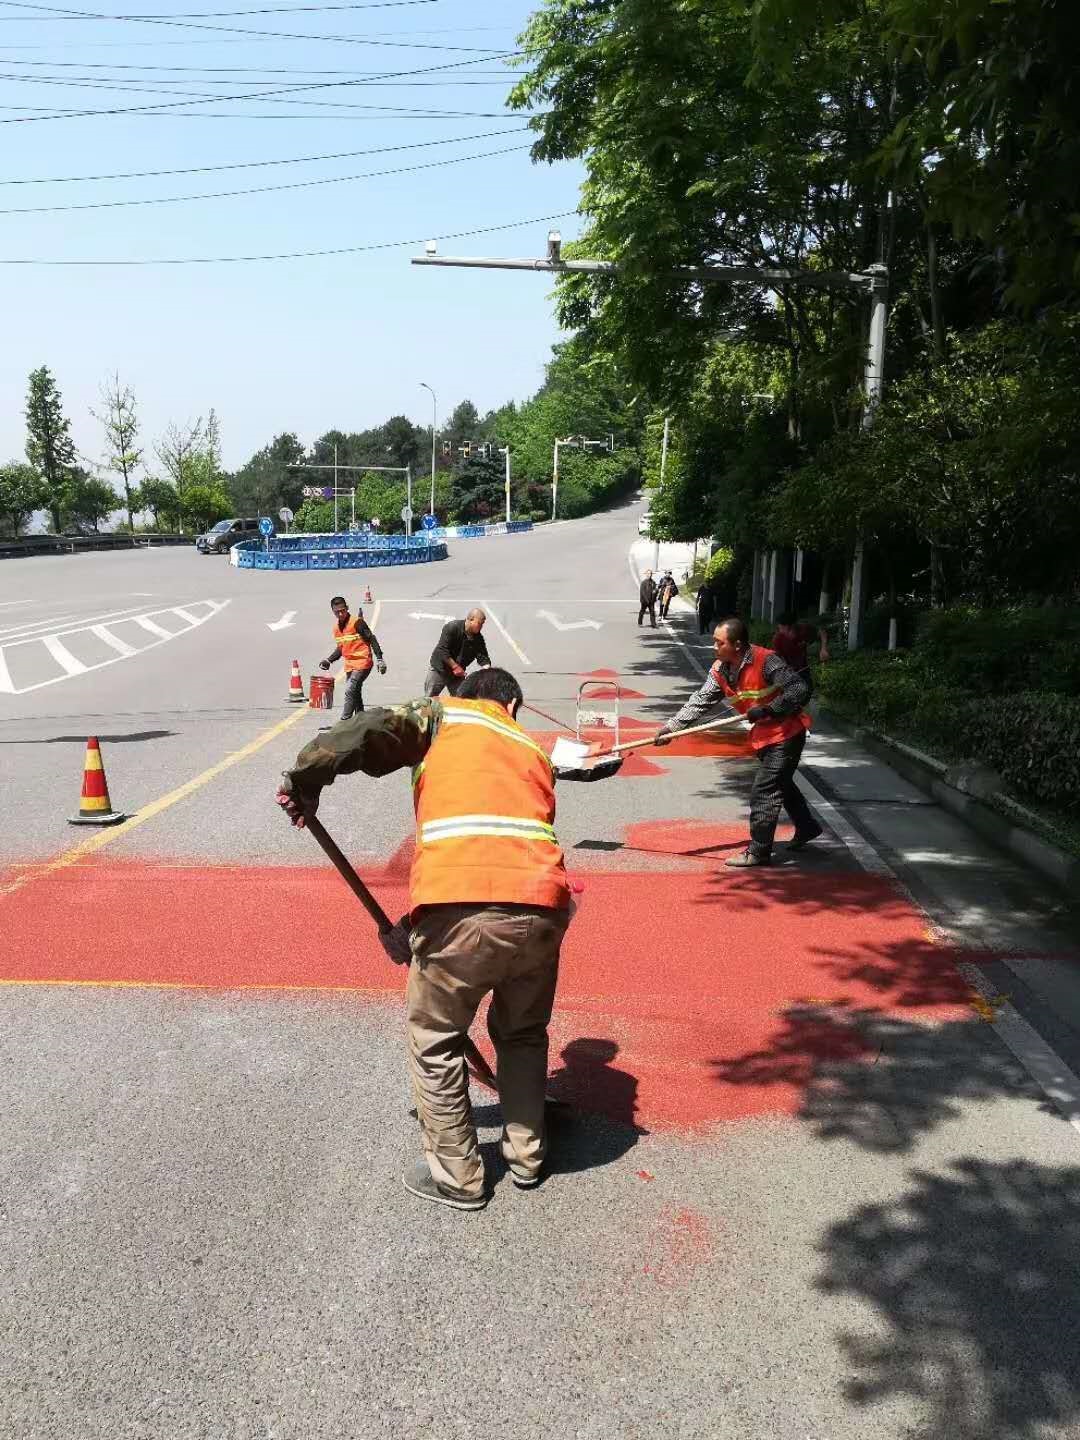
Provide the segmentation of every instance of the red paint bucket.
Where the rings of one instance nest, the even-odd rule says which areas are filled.
[[[327,710],[333,707],[333,702],[335,681],[333,676],[324,674],[317,674],[310,677],[309,688],[309,708]]]

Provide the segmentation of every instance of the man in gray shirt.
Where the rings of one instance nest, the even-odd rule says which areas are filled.
[[[492,664],[481,632],[487,616],[482,608],[471,609],[464,620],[449,621],[443,628],[438,642],[430,658],[430,666],[424,689],[425,696],[434,697],[446,689],[454,696],[473,659],[483,668]]]

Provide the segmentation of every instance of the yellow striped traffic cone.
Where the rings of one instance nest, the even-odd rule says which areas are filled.
[[[69,818],[69,823],[76,824],[106,825],[118,823],[128,817],[112,809],[98,738],[90,737],[87,741],[79,813]]]
[[[300,668],[298,660],[293,659],[289,687],[288,702],[294,704],[302,704],[307,702],[303,687]]]

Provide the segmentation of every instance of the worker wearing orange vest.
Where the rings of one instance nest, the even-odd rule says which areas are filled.
[[[555,832],[554,772],[547,756],[514,718],[524,698],[517,680],[503,669],[485,668],[469,676],[454,699],[427,698],[343,721],[304,748],[279,791],[278,800],[296,825],[315,810],[322,787],[342,773],[384,774],[411,766],[417,837],[410,884],[410,913],[383,942],[392,958],[411,961],[407,998],[409,1058],[425,1159],[406,1171],[402,1183],[417,1197],[459,1209],[481,1209],[486,1202],[485,1176],[469,1099],[464,1042],[479,1005],[489,992],[488,1031],[495,1047],[503,1129],[501,1147],[514,1184],[525,1189],[538,1183],[546,1152],[545,1109],[549,1022],[555,994],[560,948],[571,914],[571,891]]]
[[[342,719],[349,719],[356,713],[364,711],[362,688],[373,667],[373,654],[377,661],[379,674],[385,674],[387,669],[381,647],[374,633],[367,624],[361,611],[354,617],[350,615],[348,604],[344,597],[336,596],[331,599],[331,608],[336,620],[333,635],[336,649],[320,663],[320,669],[327,670],[339,659],[343,659],[346,674]]]
[[[727,866],[742,868],[771,864],[773,843],[781,806],[795,825],[795,834],[786,849],[799,851],[823,833],[794,779],[811,721],[802,708],[810,698],[810,684],[773,651],[750,643],[747,627],[741,619],[733,617],[718,624],[714,631],[715,662],[702,686],[660,730],[655,743],[666,744],[679,731],[703,720],[709,711],[722,704],[742,715],[751,723],[750,743],[759,764],[750,799],[750,842],[743,853],[726,861]]]

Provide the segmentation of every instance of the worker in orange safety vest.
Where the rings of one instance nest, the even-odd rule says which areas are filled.
[[[487,1202],[485,1175],[469,1099],[464,1042],[482,999],[491,993],[487,1027],[495,1049],[503,1126],[501,1148],[514,1185],[526,1189],[539,1183],[546,1152],[545,1107],[549,1022],[555,995],[560,949],[572,912],[570,887],[555,830],[554,770],[548,757],[516,721],[523,694],[515,677],[500,668],[486,668],[469,675],[454,698],[429,697],[344,720],[305,747],[278,792],[278,801],[297,826],[316,809],[322,788],[340,775],[360,770],[376,776],[411,766],[416,824],[409,916],[383,940],[391,959],[411,962],[407,992],[408,1050],[424,1159],[404,1172],[404,1188],[419,1198],[463,1210],[481,1209]]]
[[[786,849],[799,851],[823,833],[794,779],[811,721],[803,709],[810,696],[810,684],[773,651],[750,643],[746,623],[733,616],[714,627],[715,662],[702,686],[659,731],[655,743],[665,745],[681,730],[703,721],[709,711],[723,704],[751,722],[750,743],[759,764],[750,796],[750,841],[744,852],[725,861],[729,867],[744,868],[770,864],[780,808],[785,808],[796,829]]]
[[[359,609],[355,617],[351,616],[347,602],[343,596],[334,596],[330,603],[335,619],[333,634],[335,648],[330,656],[320,662],[320,669],[327,670],[339,659],[343,659],[346,676],[342,720],[364,710],[362,688],[373,667],[373,656],[378,665],[379,674],[385,674],[387,668],[380,644]]]

